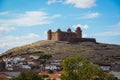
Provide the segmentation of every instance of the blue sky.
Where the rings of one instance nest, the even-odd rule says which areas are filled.
[[[52,31],[57,31],[55,30],[59,28],[64,31],[68,28],[71,28],[73,32],[74,31],[76,26],[80,26],[82,28],[83,32],[83,37],[89,37],[96,38],[97,41],[103,43],[116,44],[120,44],[120,0],[0,0],[0,54],[8,49],[18,46],[19,46],[41,40],[46,40],[46,33],[48,29],[52,29]]]

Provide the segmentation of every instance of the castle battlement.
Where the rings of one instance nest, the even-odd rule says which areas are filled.
[[[70,28],[67,29],[67,31],[62,31],[59,29],[58,28],[56,32],[52,32],[52,30],[48,30],[47,35],[47,39],[50,40],[63,41],[76,42],[84,42],[85,41],[96,42],[96,39],[94,38],[82,38],[82,31],[80,27],[77,27],[75,31],[76,32],[72,32]]]

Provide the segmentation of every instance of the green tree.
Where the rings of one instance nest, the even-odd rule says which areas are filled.
[[[52,59],[52,55],[46,54],[41,54],[39,58],[39,60],[40,58],[43,65],[42,69],[44,70],[42,71],[45,71],[45,67],[47,62],[48,62],[51,57]]]
[[[64,60],[63,59],[62,65],[64,73],[64,74],[61,75],[61,80],[103,80],[105,76],[104,72],[99,67],[92,64],[87,60],[81,57],[70,57],[72,58],[68,58]]]
[[[49,59],[53,56],[52,55],[46,54],[41,54],[39,58],[40,59],[46,59],[44,60]]]
[[[42,76],[35,73],[31,71],[29,72],[22,72],[18,77],[14,77],[10,80],[44,80]]]

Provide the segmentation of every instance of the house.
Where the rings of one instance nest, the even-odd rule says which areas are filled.
[[[20,72],[1,72],[4,74],[8,76],[8,78],[16,77],[20,75]]]
[[[9,61],[10,62],[6,62],[6,69],[9,70],[13,70],[13,62]]]
[[[11,70],[12,72],[13,68],[14,67],[10,66],[5,69],[10,70]]]
[[[19,57],[15,57],[13,60],[14,63],[16,64],[20,62],[25,60],[25,58],[22,58],[20,55]]]
[[[111,71],[112,66],[110,64],[102,63],[94,63],[97,65],[104,71],[107,72]]]
[[[47,65],[46,67],[45,65],[45,70],[57,70],[57,67],[54,65]]]
[[[109,72],[112,74],[119,79],[120,79],[120,72],[113,71]]]
[[[9,76],[3,73],[0,73],[0,80],[9,80]]]
[[[50,62],[52,63],[50,64],[60,66],[60,64],[62,60],[55,60]]]
[[[27,61],[23,61],[22,66],[21,64],[22,68],[23,69],[31,69],[31,68],[28,63]]]
[[[42,74],[47,75],[48,75],[50,79],[62,80],[60,78],[61,74],[65,73],[63,71],[55,72],[57,73],[52,73],[52,74],[47,72],[47,71],[43,72],[38,74],[40,75],[44,75]]]
[[[28,65],[34,65],[36,64],[32,61],[28,61],[28,63],[27,61]]]
[[[22,67],[24,69],[31,69],[31,67],[27,64],[23,64]]]
[[[111,70],[111,66],[107,65],[101,65],[100,67],[103,71],[108,72]]]
[[[48,75],[51,79],[62,80],[60,78],[60,74],[56,73],[52,74],[48,74]]]
[[[61,69],[61,67],[56,65],[53,65],[49,64],[51,65],[46,65],[45,68],[45,70],[55,70],[60,71]]]

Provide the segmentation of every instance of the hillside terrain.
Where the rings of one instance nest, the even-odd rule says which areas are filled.
[[[43,53],[48,54],[50,54],[54,57],[51,59],[63,59],[67,57],[72,56],[80,55],[95,63],[104,63],[111,64],[120,63],[120,45],[108,44],[101,43],[85,42],[74,43],[70,43],[66,41],[56,41],[46,40],[42,40],[44,41],[40,41],[36,42],[26,45],[19,47],[14,48],[9,50],[5,52],[0,55],[1,58],[8,57],[12,57],[26,55],[36,55],[38,56]]]

